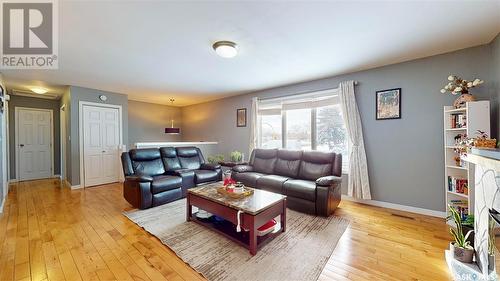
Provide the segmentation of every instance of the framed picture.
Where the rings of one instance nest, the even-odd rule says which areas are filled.
[[[247,112],[246,108],[240,108],[242,109],[237,109],[237,127],[246,127],[247,125]]]
[[[376,92],[376,120],[397,119],[401,119],[401,88],[394,88],[396,89],[391,89],[379,91]]]

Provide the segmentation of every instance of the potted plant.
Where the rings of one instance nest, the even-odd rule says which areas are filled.
[[[471,231],[472,231],[467,240],[473,248],[474,246],[474,215],[466,215],[465,219],[462,220],[462,232],[464,236]]]
[[[230,153],[230,158],[232,162],[238,163],[243,161],[243,153],[242,153],[238,151],[234,151]]]
[[[474,248],[470,244],[468,240],[469,235],[474,231],[472,230],[468,231],[464,236],[463,229],[462,219],[457,210],[450,205],[448,205],[449,210],[451,215],[447,218],[454,221],[456,228],[450,228],[450,233],[453,237],[455,241],[450,244],[450,249],[453,253],[455,259],[461,262],[468,263],[472,263],[474,251]]]
[[[210,156],[207,158],[208,163],[213,164],[219,164],[219,163],[224,161],[225,156],[221,154],[218,154]]]
[[[460,96],[454,101],[453,106],[456,108],[460,108],[465,106],[466,102],[474,101],[476,99],[469,93],[469,89],[473,88],[480,85],[485,82],[482,80],[477,78],[472,81],[465,80],[455,75],[451,75],[447,78],[450,82],[441,89],[441,93],[445,94],[448,90],[452,95],[456,95],[460,94]]]

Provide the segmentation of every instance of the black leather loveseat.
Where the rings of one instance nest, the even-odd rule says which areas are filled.
[[[133,149],[128,152],[122,153],[121,158],[125,177],[124,188],[124,197],[133,206],[140,209],[144,209],[161,205],[185,197],[187,189],[194,187],[200,184],[221,180],[222,174],[220,165],[214,165],[205,163],[204,157],[199,149],[195,147],[164,147],[160,148]]]
[[[341,201],[341,177],[342,155],[331,152],[301,151],[270,149],[255,149],[251,155],[249,165],[241,165],[233,167],[232,178],[248,186],[287,195],[287,207],[303,212],[323,216],[330,216]]]

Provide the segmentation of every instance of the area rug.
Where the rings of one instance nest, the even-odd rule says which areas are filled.
[[[322,270],[335,248],[337,243],[349,224],[348,220],[333,216],[328,218],[311,216],[290,210],[287,211],[287,227],[286,232],[280,235],[260,249],[255,256],[251,256],[247,249],[211,230],[195,223],[185,221],[186,201],[184,199],[146,210],[135,210],[124,213],[129,219],[159,239],[179,256],[185,262],[209,280],[317,280]]]

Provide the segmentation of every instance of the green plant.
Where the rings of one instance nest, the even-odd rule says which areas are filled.
[[[231,161],[236,162],[241,162],[243,158],[243,154],[241,152],[237,151],[234,151],[230,153],[230,157]]]
[[[210,156],[207,159],[208,163],[213,164],[218,164],[220,162],[224,161],[225,158],[223,154],[218,154]]]
[[[457,247],[465,249],[473,249],[470,244],[471,243],[467,240],[469,236],[473,231],[473,230],[468,231],[465,235],[463,234],[462,229],[463,226],[461,217],[457,210],[450,205],[448,205],[449,210],[451,214],[447,219],[449,220],[453,220],[455,224],[456,228],[450,228],[449,232],[453,237],[455,241],[454,245]]]

